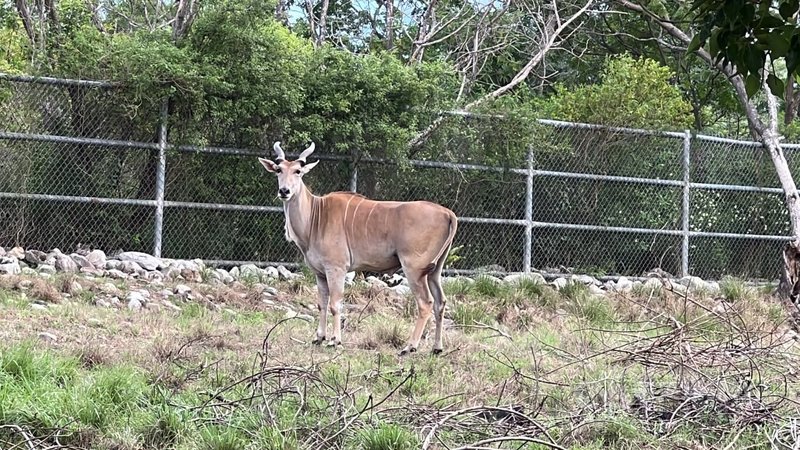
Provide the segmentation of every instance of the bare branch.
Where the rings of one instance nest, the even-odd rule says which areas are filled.
[[[31,44],[35,44],[36,40],[31,14],[26,1],[24,0],[15,0],[16,9],[22,21],[27,35]]]
[[[498,98],[516,87],[527,79],[533,69],[543,61],[546,55],[564,39],[567,30],[574,23],[590,8],[595,0],[588,0],[582,7],[563,22],[558,22],[559,18],[557,14],[550,16],[545,22],[544,40],[528,62],[516,74],[511,81],[478,99],[466,105],[463,109],[469,111],[488,101]],[[439,116],[424,130],[409,143],[412,149],[422,144],[444,121],[444,116]],[[416,151],[412,150],[412,154]]]

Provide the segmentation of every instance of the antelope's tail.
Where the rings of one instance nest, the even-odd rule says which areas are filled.
[[[451,211],[449,211],[449,234],[442,247],[434,259],[432,263],[425,267],[423,274],[427,275],[433,272],[436,268],[440,260],[450,248],[453,242],[457,229],[457,216]]]

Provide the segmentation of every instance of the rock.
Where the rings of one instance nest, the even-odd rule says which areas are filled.
[[[117,296],[114,296],[109,299],[110,304],[115,307],[119,307],[121,304],[120,300],[119,299]]]
[[[94,265],[84,256],[74,253],[69,256],[78,266],[79,270],[83,268],[90,269],[95,269]]]
[[[614,290],[620,292],[630,292],[633,288],[633,283],[627,278],[623,276],[618,279],[614,285]]]
[[[707,289],[707,283],[702,279],[698,277],[694,276],[687,276],[680,279],[679,282],[681,285],[693,290]]]
[[[162,305],[171,310],[178,312],[182,311],[182,309],[170,301],[165,299],[161,301]]]
[[[79,270],[79,272],[85,275],[93,277],[100,277],[104,275],[104,270],[95,268],[81,267]]]
[[[689,290],[690,288],[682,284],[678,283],[671,283],[671,288],[675,294],[681,295],[685,295]]]
[[[150,293],[145,290],[133,290],[135,291],[130,291],[127,295],[126,299],[128,300],[135,299],[139,300],[143,304],[148,302],[150,297]]]
[[[30,276],[34,276],[39,275],[37,271],[29,267],[22,267],[20,273],[23,275]]]
[[[573,275],[569,278],[572,282],[579,283],[587,285],[591,285],[600,286],[601,282],[595,278],[591,276],[587,275]]]
[[[716,281],[712,281],[707,283],[707,288],[709,292],[709,294],[714,295],[718,295],[720,292],[720,287],[718,282]]]
[[[32,309],[37,310],[47,310],[47,306],[43,304],[35,303],[33,303],[30,305]]]
[[[11,257],[16,259],[19,260],[24,260],[26,251],[21,247],[17,246],[9,250],[8,250],[5,256]]]
[[[279,273],[279,278],[283,280],[291,280],[299,277],[300,275],[293,273],[290,271],[285,267],[281,265],[277,267],[278,275]]]
[[[388,288],[388,284],[382,280],[374,276],[370,276],[366,278],[366,282],[372,286],[373,287],[384,289],[384,288]]]
[[[20,280],[16,285],[17,290],[18,289],[25,290],[29,289],[33,286],[33,282],[31,280],[23,279],[24,280]]]
[[[56,272],[56,268],[52,265],[44,264],[40,264],[37,268],[39,273],[48,274],[55,274]]]
[[[145,271],[143,275],[143,279],[149,282],[156,282],[163,281],[164,277],[163,273],[159,271]]]
[[[225,270],[220,268],[213,270],[212,275],[213,275],[217,276],[220,281],[225,284],[229,284],[233,282],[234,278]]]
[[[287,309],[287,310],[284,317],[288,319],[296,317],[298,314],[297,312],[291,309]]]
[[[192,290],[190,287],[182,284],[177,284],[174,288],[173,292],[177,295],[181,297],[186,297]]]
[[[345,278],[345,285],[352,285],[354,282],[355,277],[356,273],[353,271],[354,272],[350,272],[346,273]]]
[[[9,256],[0,257],[0,274],[5,274],[16,275],[20,273],[21,269],[18,259]]]
[[[262,273],[261,269],[253,264],[245,264],[239,267],[239,275],[238,279],[243,280],[243,279],[248,280],[246,279],[257,281],[261,280]]]
[[[662,285],[662,281],[656,278],[649,278],[644,284],[644,288],[650,292],[661,289]]]
[[[390,289],[394,292],[401,296],[405,296],[410,295],[412,291],[411,290],[409,286],[403,285],[398,285],[391,288]]]
[[[134,262],[146,270],[151,271],[160,269],[165,267],[161,260],[153,256],[146,253],[130,251],[121,253],[116,257],[123,262],[127,261]]]
[[[557,289],[563,289],[568,283],[567,279],[563,278],[564,277],[561,277],[557,278],[549,283]]]
[[[101,298],[98,298],[98,299],[94,301],[95,306],[99,306],[102,308],[111,308],[111,303]]]
[[[41,332],[37,334],[39,338],[46,341],[53,342],[57,341],[57,336],[51,333],[47,332]]]
[[[107,263],[106,254],[102,250],[96,249],[88,253],[85,258],[93,267],[98,268],[105,268]]]
[[[0,257],[5,256],[7,254],[5,249],[2,247],[0,247]]]
[[[522,273],[516,273],[507,275],[503,278],[503,282],[511,284],[518,284],[524,280],[529,280],[534,283],[539,284],[545,284],[546,282],[545,278],[541,274],[534,272],[526,274]]]
[[[105,269],[108,270],[121,270],[123,266],[123,262],[118,260],[107,260],[105,265]]]
[[[175,267],[171,266],[161,270],[160,272],[163,276],[164,279],[175,280],[181,278],[180,268]]]
[[[180,270],[180,276],[185,280],[191,282],[199,283],[203,282],[202,274],[198,271],[186,268]],[[159,272],[153,272],[156,273],[161,273]]]
[[[238,280],[240,275],[239,271],[239,267],[235,266],[230,269],[229,273],[234,279]]]
[[[264,268],[264,274],[267,278],[271,278],[276,279],[280,277],[280,274],[278,274],[278,269],[275,267],[269,266]]]
[[[24,259],[27,262],[34,265],[38,265],[45,262],[47,258],[47,254],[38,250],[29,250],[25,252]]]
[[[588,287],[588,291],[593,295],[600,296],[604,296],[607,294],[606,293],[603,289],[598,286],[594,284],[589,284]]]
[[[58,255],[55,260],[55,269],[60,272],[71,273],[77,273],[79,268],[77,264],[73,259],[68,256],[64,255]]]
[[[133,261],[122,261],[122,265],[120,269],[123,273],[132,274],[139,273],[145,269],[137,263]]]
[[[156,311],[160,310],[162,306],[159,304],[151,302],[144,304],[145,309],[149,310]]]
[[[119,270],[113,269],[112,270],[108,270],[105,272],[105,276],[109,278],[125,280],[129,278],[128,274],[125,273]]]
[[[104,294],[111,295],[118,295],[119,293],[119,289],[114,284],[109,282],[99,286],[99,291]]]
[[[132,299],[127,302],[127,306],[129,310],[133,310],[134,311],[139,310],[143,307],[142,303],[138,300],[136,299]]]

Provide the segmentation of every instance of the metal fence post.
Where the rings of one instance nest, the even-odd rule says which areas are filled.
[[[168,108],[168,99],[164,98],[162,102],[160,110],[160,118],[158,148],[158,159],[156,173],[156,203],[154,233],[154,244],[153,255],[158,258],[161,258],[163,227],[164,199],[165,195],[165,181],[166,159]]]
[[[533,150],[531,145],[529,144],[526,157],[527,163],[526,186],[525,217],[525,243],[524,254],[523,269],[526,274],[531,272],[532,248],[532,236],[533,222],[532,218],[533,198]]]
[[[350,191],[353,192],[357,192],[358,167],[354,164],[353,167],[350,180]]]
[[[681,259],[681,276],[689,276],[689,246],[690,232],[689,225],[690,203],[690,161],[691,139],[691,132],[687,128],[684,133],[683,151],[682,158],[683,182],[682,205],[682,236]]]

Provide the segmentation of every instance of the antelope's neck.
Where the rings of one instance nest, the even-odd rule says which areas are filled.
[[[287,239],[295,243],[304,252],[308,249],[313,231],[312,227],[315,214],[317,199],[304,185],[302,191],[297,194],[294,198],[284,204],[284,209],[286,224],[286,229]]]

